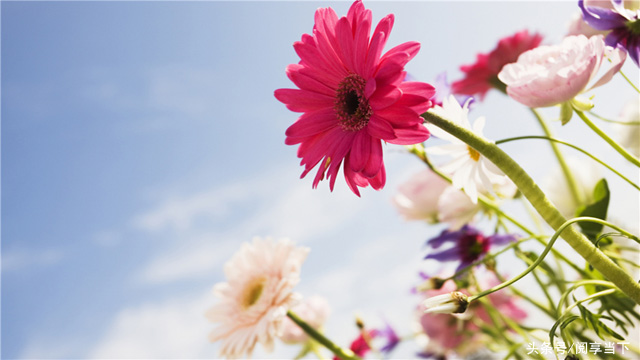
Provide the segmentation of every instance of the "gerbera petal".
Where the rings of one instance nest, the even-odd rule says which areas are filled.
[[[356,135],[353,142],[350,154],[350,163],[351,169],[355,172],[360,172],[366,165],[370,155],[371,149],[371,138],[369,134],[364,131],[359,131]]]
[[[361,172],[364,176],[368,178],[372,178],[376,176],[380,171],[383,166],[383,154],[382,145],[380,140],[370,139],[370,150],[369,157],[365,166]]]
[[[302,112],[318,110],[333,107],[334,100],[332,97],[318,93],[306,90],[290,89],[278,89],[273,93],[277,99],[286,105],[289,110],[296,112]]]
[[[338,123],[334,111],[331,109],[324,109],[319,111],[307,112],[300,116],[301,117],[284,132],[287,137],[287,142],[295,139],[305,138],[328,130],[338,125]]]
[[[386,141],[395,139],[396,137],[393,127],[384,119],[375,114],[371,116],[371,117],[367,126],[367,130],[370,135],[375,138],[384,140]]]
[[[420,124],[409,128],[398,128],[394,129],[397,138],[392,140],[388,140],[389,143],[399,145],[411,145],[423,142],[429,138],[430,134],[427,128]]]
[[[351,26],[347,18],[343,16],[338,22],[336,29],[336,35],[341,52],[341,57],[346,67],[352,72],[356,72],[356,69],[354,65],[354,55],[355,51],[354,46],[354,40]]]
[[[383,109],[388,107],[395,103],[402,97],[403,93],[398,87],[394,86],[386,86],[377,88],[375,92],[369,99],[371,107],[374,111]]]
[[[335,90],[330,87],[324,82],[319,81],[309,76],[302,71],[305,67],[299,64],[291,64],[287,66],[286,73],[290,80],[297,86],[301,89],[307,90],[319,93],[325,95],[330,96],[334,96]]]
[[[381,160],[380,165],[381,163],[381,165],[380,169],[376,176],[370,179],[369,178],[369,183],[374,190],[379,190],[383,188],[386,182],[386,171],[384,165]]]

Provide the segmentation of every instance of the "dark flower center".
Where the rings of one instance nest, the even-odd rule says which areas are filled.
[[[482,255],[488,252],[490,244],[489,240],[482,235],[478,234],[470,233],[472,234],[466,234],[459,239],[458,246],[460,257],[463,262],[472,262],[478,259]]]
[[[373,112],[369,104],[368,99],[364,96],[364,92],[366,81],[360,76],[356,74],[350,74],[342,80],[337,89],[336,94],[334,108],[336,115],[343,130],[348,131],[358,131],[364,128],[368,123]]]

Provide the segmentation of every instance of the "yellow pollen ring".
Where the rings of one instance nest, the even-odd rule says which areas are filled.
[[[467,145],[468,152],[470,156],[473,160],[477,162],[478,161],[480,157],[480,153],[471,147]]]

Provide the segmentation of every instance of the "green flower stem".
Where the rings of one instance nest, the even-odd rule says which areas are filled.
[[[640,121],[624,121],[612,120],[601,116],[591,111],[588,111],[589,114],[603,121],[616,124],[631,126],[636,126],[640,125]]]
[[[508,138],[496,141],[496,145],[518,140],[531,139],[542,139],[550,141],[553,143],[556,142],[572,148],[581,152],[611,171],[627,182],[631,185],[638,190],[640,190],[640,186],[635,183],[604,162],[586,151],[576,146],[566,142],[553,138],[545,136],[520,136],[516,137]]]
[[[573,199],[576,204],[583,204],[585,199],[583,195],[579,190],[577,183],[562,154],[562,153],[558,147],[554,142],[549,143],[558,161],[562,171],[565,177]],[[541,115],[536,109],[530,108],[532,112],[538,121],[544,132],[546,137],[550,138],[554,137],[550,129]]]
[[[640,160],[635,157],[627,151],[620,145],[612,139],[592,122],[590,121],[582,111],[575,110],[576,114],[595,132],[610,145],[619,153],[629,161],[640,168]]]
[[[351,350],[343,349],[335,344],[308,324],[303,320],[299,318],[296,314],[291,311],[287,311],[287,316],[295,323],[301,328],[313,339],[324,346],[332,352],[341,359],[346,360],[360,360],[360,358],[354,354]]]
[[[471,131],[429,112],[425,112],[422,116],[429,122],[441,128],[469,145],[492,162],[506,175],[511,179],[545,221],[556,231],[553,240],[558,237],[558,230],[568,227],[565,219],[525,171],[510,157],[496,145],[483,138],[479,137]],[[570,226],[563,233],[563,237],[571,247],[596,269],[602,273],[606,278],[613,282],[628,296],[640,305],[640,285],[633,278],[596,248],[586,237]],[[548,245],[545,251],[549,251],[550,247]]]
[[[558,303],[558,309],[562,309],[567,299],[571,292],[580,287],[590,285],[596,285],[605,286],[609,288],[613,288],[614,284],[610,282],[602,280],[583,280],[577,282],[571,287],[563,293]]]
[[[619,72],[630,85],[639,93],[640,93],[640,89],[626,76],[621,70]]]
[[[479,202],[489,209],[493,210],[497,215],[506,219],[518,227],[530,236],[533,237],[544,246],[548,244],[543,240],[541,236],[536,236],[534,232],[512,217],[501,210],[498,205],[482,194],[478,195]],[[409,151],[419,157],[431,170],[442,178],[450,183],[452,182],[451,178],[437,169],[430,161],[425,151],[423,144],[418,144],[407,148],[409,148]],[[574,264],[558,251],[554,249],[551,249],[554,256],[562,260],[579,273],[585,276],[585,272]]]
[[[574,230],[570,225],[577,222],[586,221],[599,223],[601,220],[596,218],[586,217],[578,217],[567,221],[560,226],[536,261],[530,265],[527,269],[517,276],[508,281],[468,298],[469,302],[485,296],[509,286],[522,278],[537,267],[548,253],[557,239],[564,230]],[[630,276],[620,268],[607,257],[602,254],[602,260],[607,261],[612,263],[614,268],[618,270],[626,277],[630,278]],[[631,288],[630,294],[626,294],[639,304],[640,302],[633,297],[635,289]],[[616,281],[611,281],[622,291],[624,291]],[[633,285],[640,288],[640,286],[631,279]],[[593,263],[589,263],[595,268],[598,269]],[[600,271],[606,276],[607,276],[604,272]],[[610,270],[607,266],[606,270]],[[592,247],[593,245],[589,242]]]
[[[546,307],[539,302],[531,298],[530,296],[523,293],[515,287],[511,287],[510,290],[516,295],[525,300],[529,302],[536,307],[555,320],[556,318],[554,313]],[[499,281],[504,282],[506,281],[503,276],[498,273],[497,271],[493,271]]]

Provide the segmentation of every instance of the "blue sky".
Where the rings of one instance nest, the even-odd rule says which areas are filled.
[[[402,221],[389,202],[398,184],[422,167],[398,146],[385,147],[388,183],[384,191],[363,190],[361,199],[352,195],[341,180],[332,194],[324,183],[312,191],[310,179],[301,179],[295,147],[284,146],[284,130],[298,117],[273,98],[274,89],[292,86],[283,72],[287,64],[298,61],[291,44],[312,29],[314,9],[330,5],[342,16],[351,3],[345,2],[2,2],[2,358],[214,358],[218,348],[205,340],[212,326],[202,317],[204,312],[215,300],[209,289],[223,279],[222,264],[245,242],[256,236],[288,237],[311,248],[298,289],[304,294],[327,296],[334,311],[327,328],[329,336],[346,345],[354,334],[353,315],[358,312],[375,325],[385,316],[406,334],[416,300],[407,291],[417,280],[423,241],[442,229]],[[422,42],[422,50],[407,68],[416,79],[429,82],[443,70],[457,80],[459,65],[472,62],[477,52],[491,50],[499,38],[525,28],[542,32],[549,43],[557,42],[565,33],[566,23],[578,7],[572,2],[366,2],[376,20],[393,11],[397,18],[388,48],[411,39]],[[540,132],[524,108],[495,93],[475,110],[489,120],[484,134],[493,139]],[[537,175],[547,170],[541,158],[551,155],[544,143],[531,143],[541,149],[532,154],[529,148],[507,147]],[[618,77],[611,84],[616,91],[601,92],[600,98],[609,102],[601,112],[615,115],[632,93]],[[574,121],[557,133],[588,143],[599,142]],[[637,214],[638,202],[627,202],[620,210],[621,217]],[[296,351],[279,345],[272,357],[289,357]],[[626,65],[624,71],[638,79],[637,68]],[[416,350],[408,345],[405,355]]]

